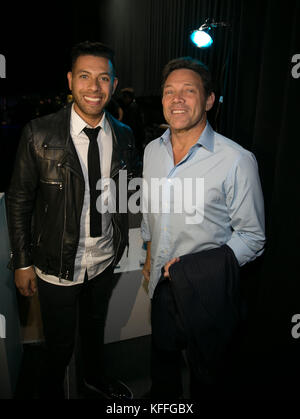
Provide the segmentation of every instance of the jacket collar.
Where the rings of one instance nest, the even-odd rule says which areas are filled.
[[[106,117],[107,121],[110,125],[112,134],[112,140],[113,148],[112,152],[111,169],[111,178],[113,178],[118,171],[122,169],[125,170],[126,168],[126,164],[122,157],[122,149],[128,149],[128,144],[124,137],[124,132],[120,132],[121,123],[115,119],[112,115],[106,112]]]
[[[92,127],[83,120],[78,114],[75,110],[74,105],[71,107],[71,111],[70,128],[71,132],[75,134],[75,135],[79,135],[84,128],[87,127],[92,128],[96,128]],[[95,126],[97,127],[100,126],[102,130],[106,133],[107,133],[108,128],[108,124],[106,116],[105,112],[97,125]]]
[[[48,138],[49,144],[55,142],[55,143],[59,142],[59,145],[65,147],[65,152],[59,163],[68,167],[73,173],[81,178],[84,183],[84,179],[79,159],[70,133],[72,109],[72,103],[57,112],[56,116],[55,131],[57,128],[58,132],[50,138]],[[120,126],[123,125],[105,110],[105,117],[103,122],[110,125],[112,134],[112,141],[113,145],[111,167],[111,178],[121,169],[125,169],[126,165],[122,157],[121,149],[128,147],[124,134],[120,132]]]

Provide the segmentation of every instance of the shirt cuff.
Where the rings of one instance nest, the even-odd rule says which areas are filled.
[[[152,241],[151,240],[151,235],[148,226],[145,222],[146,221],[142,220],[141,227],[141,235],[144,242]]]
[[[234,253],[237,260],[240,266],[244,265],[248,262],[256,258],[259,254],[254,252],[243,242],[243,240],[236,236],[230,239],[226,244],[226,245],[230,247]]]

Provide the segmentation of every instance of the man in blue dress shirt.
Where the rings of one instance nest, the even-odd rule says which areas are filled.
[[[149,294],[151,299],[164,266],[164,278],[169,278],[169,267],[178,261],[180,256],[220,247],[225,244],[232,250],[239,265],[243,265],[262,254],[265,241],[264,224],[264,205],[257,164],[254,155],[233,141],[215,132],[207,121],[207,113],[213,106],[215,98],[213,90],[211,76],[206,66],[199,61],[186,56],[170,61],[163,71],[162,100],[164,116],[169,126],[164,134],[147,145],[144,154],[144,185],[148,186],[143,198],[144,210],[142,225],[142,236],[147,245],[147,256],[143,271],[144,276],[149,282]],[[169,384],[165,381],[161,387],[167,389]],[[170,396],[179,396],[178,394],[165,392]]]

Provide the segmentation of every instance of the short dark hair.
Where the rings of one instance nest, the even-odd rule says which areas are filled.
[[[189,69],[199,74],[201,78],[205,92],[207,98],[211,93],[212,93],[214,89],[212,77],[208,67],[202,62],[189,56],[185,57],[180,57],[172,60],[167,63],[164,68],[162,74],[162,82],[161,86],[163,91],[166,80],[170,73],[175,70],[182,69]]]
[[[110,60],[112,64],[114,74],[115,76],[115,71],[114,52],[109,46],[99,42],[95,41],[90,41],[86,40],[88,41],[81,42],[73,46],[71,50],[71,68],[73,69],[75,63],[79,56],[87,55],[91,55],[100,57],[104,57]]]

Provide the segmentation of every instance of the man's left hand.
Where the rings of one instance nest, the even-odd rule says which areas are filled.
[[[164,265],[164,276],[165,278],[169,278],[170,280],[169,273],[169,269],[171,265],[179,261],[180,259],[181,258],[177,257],[172,259]]]

